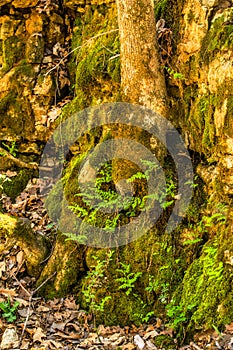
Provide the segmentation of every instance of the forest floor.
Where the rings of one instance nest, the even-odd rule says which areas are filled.
[[[233,323],[227,327],[224,333],[213,331],[198,333],[188,345],[179,346],[172,329],[165,326],[162,320],[156,319],[152,324],[145,324],[138,327],[134,326],[122,328],[118,326],[109,327],[101,325],[98,328],[94,327],[93,317],[79,308],[75,301],[75,295],[62,299],[45,300],[35,294],[35,279],[27,275],[23,252],[16,245],[12,250],[4,252],[0,260],[0,305],[8,306],[8,317],[0,307],[0,349],[30,349],[51,350],[55,349],[74,350],[92,350],[103,349],[132,350],[142,349],[146,350],[171,349],[189,350],[214,349],[233,350]],[[36,179],[29,183],[24,192],[13,203],[6,197],[2,199],[4,209],[12,215],[29,219],[33,229],[38,234],[46,235],[53,242],[55,233],[53,225],[50,221],[43,205],[43,199],[39,193],[39,188]],[[20,304],[14,310],[14,303]]]

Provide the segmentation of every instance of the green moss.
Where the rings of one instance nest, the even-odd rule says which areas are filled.
[[[194,12],[191,10],[190,10],[188,14],[188,22],[190,23],[195,20],[196,17]]]
[[[200,54],[205,63],[211,62],[216,56],[216,52],[225,50],[227,51],[232,50],[233,46],[233,25],[231,24],[226,23],[226,19],[223,15],[215,20],[212,25],[210,29],[207,33],[202,42],[202,46]]]
[[[233,106],[233,96],[232,94],[228,96],[227,103],[227,107],[226,122],[224,126],[224,129],[227,134],[231,137],[233,137],[233,128],[232,124]]]
[[[63,191],[62,180],[59,180],[53,187],[46,199],[45,202],[45,206],[48,211],[50,218],[57,223],[60,217],[62,208],[61,204],[63,199]]]
[[[164,18],[167,11],[166,11],[168,3],[169,3],[169,0],[158,0],[157,2],[156,0],[155,7],[155,16],[156,20],[159,20],[160,18]]]
[[[17,196],[24,190],[28,182],[32,176],[32,172],[28,170],[20,170],[17,175],[17,176],[11,178],[11,181],[8,181],[3,184],[4,193],[8,196],[14,201]]]
[[[118,95],[120,78],[119,45],[119,36],[117,31],[106,34],[104,33],[112,30],[114,27],[117,28],[116,8],[114,4],[111,8],[101,5],[99,6],[92,6],[88,7],[83,15],[78,15],[75,21],[75,26],[72,41],[73,57],[69,67],[72,69],[76,66],[76,75],[72,74],[72,84],[75,91],[75,102],[72,103],[71,110],[77,108],[80,110],[93,105],[108,101],[116,101]]]
[[[5,113],[11,105],[12,104],[14,104],[17,97],[16,93],[12,92],[9,93],[9,94],[4,97],[0,100],[0,118],[2,119],[4,114],[2,113]]]
[[[3,69],[6,71],[10,70],[16,62],[20,61],[21,58],[23,58],[24,50],[24,46],[25,46],[19,38],[15,36],[14,36],[6,38],[3,42]]]
[[[166,335],[158,335],[158,336],[154,338],[153,342],[155,346],[159,349],[174,350],[175,347],[176,349],[176,344],[175,344],[173,339],[170,336]]]
[[[232,266],[228,265],[224,262],[224,253],[228,245],[228,251],[233,252],[232,242],[226,237],[226,233],[231,231],[227,228],[218,226],[219,234],[213,239],[204,245],[200,257],[194,260],[186,272],[183,280],[182,287],[180,286],[174,295],[172,304],[168,308],[173,311],[173,320],[175,327],[182,336],[183,326],[190,332],[200,329],[208,329],[213,328],[213,325],[220,329],[224,324],[230,323],[233,316],[232,308],[233,304],[232,293],[232,284],[233,270]],[[179,318],[182,312],[182,319]],[[175,311],[176,307],[177,313]]]

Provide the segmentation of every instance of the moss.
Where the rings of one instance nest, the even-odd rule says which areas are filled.
[[[171,350],[175,350],[173,349],[176,348],[176,343],[175,345],[174,341],[170,336],[166,335],[159,335],[155,337],[153,341],[154,345],[159,349]]]
[[[11,181],[8,181],[3,184],[4,193],[8,196],[14,201],[19,194],[24,190],[28,182],[32,176],[32,172],[28,170],[20,170],[16,176],[15,177],[11,177]]]
[[[158,0],[155,4],[155,16],[156,20],[159,20],[160,18],[164,18],[166,12],[167,6],[169,2],[168,0]]]
[[[174,311],[173,321],[177,330],[179,330],[181,337],[183,332],[182,327],[185,327],[189,332],[193,332],[198,329],[209,329],[215,326],[220,329],[225,324],[230,323],[233,316],[232,308],[233,304],[232,293],[232,284],[233,270],[232,266],[228,265],[224,262],[224,252],[227,246],[229,251],[233,252],[232,242],[227,237],[226,232],[230,232],[230,229],[219,225],[217,229],[219,232],[216,237],[204,245],[200,257],[194,260],[186,272],[182,284],[173,296],[173,306],[177,304],[177,315]],[[181,312],[184,319],[179,321],[179,316]],[[171,310],[172,305],[169,306]]]
[[[37,282],[37,286],[40,286],[47,277],[55,274],[53,281],[50,279],[40,290],[40,295],[46,295],[46,298],[63,297],[72,292],[74,287],[78,285],[78,281],[84,272],[83,261],[82,257],[85,250],[84,248],[76,243],[77,242],[67,241],[65,235],[58,231],[57,238],[54,248],[54,252],[47,263],[38,281]]]
[[[71,69],[77,66],[75,77],[72,74],[72,82],[75,89],[75,101],[70,108],[80,110],[95,104],[107,101],[115,101],[118,95],[120,76],[119,49],[119,37],[117,31],[111,33],[103,34],[117,26],[116,8],[114,4],[111,8],[101,5],[99,6],[89,6],[83,15],[78,15],[75,21],[75,27],[72,42],[72,48],[74,51],[72,62],[70,64]]]
[[[6,38],[3,42],[3,69],[6,71],[10,70],[16,62],[20,61],[21,58],[23,58],[24,50],[24,46],[25,46],[19,38],[15,36],[14,36]]]
[[[190,23],[195,20],[196,16],[195,15],[195,11],[194,13],[191,9],[188,14],[188,22]]]
[[[47,255],[47,246],[44,237],[37,235],[32,231],[31,226],[29,220],[24,220],[4,214],[0,214],[0,253],[12,248],[15,245],[17,245],[24,251],[24,255],[26,262],[27,269],[29,274],[36,277],[40,274],[41,268],[41,263]]]
[[[226,122],[224,128],[225,132],[231,137],[233,137],[233,128],[232,124],[233,106],[233,95],[229,95],[227,101],[227,107]]]
[[[106,264],[103,275],[93,291],[96,304],[99,304],[104,297],[108,295],[112,297],[106,305],[104,312],[95,312],[96,321],[99,323],[112,324],[120,323],[121,325],[130,324],[139,324],[148,319],[154,311],[157,316],[164,316],[164,307],[170,299],[173,292],[182,280],[183,274],[186,267],[184,254],[181,252],[178,259],[174,253],[171,236],[158,236],[155,232],[151,231],[150,233],[124,247],[115,250],[111,261]],[[92,271],[97,264],[96,259],[103,262],[106,258],[106,250],[89,248],[86,257],[86,263],[88,268]],[[133,277],[138,273],[142,273],[133,284],[135,285],[130,292],[129,288],[130,282],[122,289],[123,281],[118,279],[124,276],[119,270],[127,271],[127,266],[130,272],[126,275]],[[81,292],[78,295],[78,299],[84,309],[90,307],[85,301]],[[82,280],[82,288],[86,288],[91,282],[91,276]],[[93,255],[97,257],[94,260]]]
[[[233,24],[226,23],[226,19],[224,15],[216,19],[213,23],[210,29],[207,33],[202,42],[202,47],[200,53],[201,57],[205,63],[211,62],[216,56],[216,52],[225,50],[227,51],[232,50],[233,46]]]
[[[0,116],[1,120],[3,117],[3,113],[5,113],[11,105],[13,103],[14,103],[17,97],[16,93],[12,92],[11,92],[8,94],[0,100],[0,112],[1,110]]]
[[[63,189],[62,184],[60,179],[53,187],[46,199],[45,202],[45,206],[48,211],[50,217],[53,221],[57,223],[58,222],[61,215],[62,206],[61,205],[63,197]]]

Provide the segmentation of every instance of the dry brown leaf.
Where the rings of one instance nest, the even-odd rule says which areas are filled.
[[[14,299],[19,302],[21,306],[22,305],[26,307],[30,304],[29,303],[27,300],[17,297]]]
[[[173,337],[173,332],[175,331],[171,328],[168,328],[159,333],[162,335],[162,334],[166,335],[170,335],[168,336]]]
[[[156,326],[156,328],[160,328],[162,324],[162,320],[158,318],[156,324],[155,328]]]
[[[80,339],[80,335],[76,333],[72,332],[68,335],[64,333],[63,333],[60,331],[59,331],[53,335],[57,335],[61,337],[61,338],[68,339]]]
[[[47,307],[42,305],[39,305],[37,309],[37,312],[49,312],[50,310],[51,309]]]
[[[50,344],[52,344],[56,349],[63,348],[63,345],[59,342],[52,340],[50,340]]]
[[[0,279],[2,277],[2,273],[6,271],[6,266],[5,261],[1,261],[0,264]]]
[[[24,255],[23,251],[19,251],[16,257],[16,260],[19,266],[21,266],[23,263],[24,259]]]
[[[13,289],[0,289],[0,294],[2,294],[6,296],[16,296],[17,294],[15,290]]]
[[[147,330],[146,328],[146,333],[149,332],[154,331],[154,326],[152,325],[148,325]]]
[[[23,340],[20,347],[20,350],[25,350],[29,349],[30,345],[30,342],[28,341]]]
[[[22,308],[24,309],[19,309],[18,312],[18,314],[22,317],[26,318],[28,314],[28,308]],[[30,310],[29,316],[30,314],[30,317],[33,313],[33,310]]]
[[[80,326],[74,323],[68,323],[67,322],[66,327],[73,327],[76,332],[79,332],[80,330]]]
[[[53,324],[51,326],[51,331],[57,331],[55,330],[64,331],[66,324],[65,322],[53,322]]]
[[[67,298],[66,300],[65,298],[64,305],[65,307],[69,309],[76,310],[80,309],[79,308],[79,305],[76,304],[75,299],[73,299]]]
[[[41,343],[42,342],[42,338],[46,338],[46,336],[42,329],[43,328],[38,327],[34,332],[33,338],[33,342],[36,342],[37,341]]]
[[[231,324],[225,326],[225,330],[230,333],[233,333],[233,322],[229,323]]]

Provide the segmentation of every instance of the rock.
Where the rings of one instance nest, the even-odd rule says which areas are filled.
[[[156,337],[159,333],[156,331],[154,330],[145,334],[144,339],[147,340],[148,338],[152,338]]]
[[[29,19],[26,20],[26,28],[27,32],[31,35],[34,33],[37,33],[42,32],[43,28],[43,21],[41,15],[35,12],[33,12],[29,18]]]
[[[37,82],[37,83],[34,89],[34,92],[36,95],[40,95],[45,96],[50,93],[51,89],[52,89],[53,83],[52,79],[50,75],[48,75],[44,77],[39,81],[41,82]]]
[[[134,340],[134,344],[138,346],[137,347],[140,349],[143,349],[145,347],[145,343],[143,339],[137,334],[136,336],[135,334]]]
[[[13,4],[14,7],[18,8],[22,8],[33,7],[37,5],[38,1],[39,0],[14,0],[12,4]]]
[[[16,332],[15,328],[7,328],[3,334],[0,348],[3,349],[9,349],[13,347],[18,340],[18,336]]]
[[[130,343],[124,345],[120,348],[123,350],[135,350],[136,348],[136,346],[134,344]]]
[[[0,6],[3,6],[11,2],[11,0],[0,0]]]
[[[118,333],[118,339],[115,341],[111,343],[111,346],[115,349],[116,348],[124,342],[125,338],[125,336],[121,336],[120,338]]]
[[[146,342],[147,347],[151,350],[158,350],[158,348],[149,340],[147,341]]]

